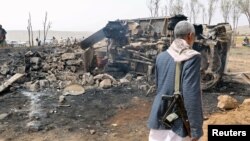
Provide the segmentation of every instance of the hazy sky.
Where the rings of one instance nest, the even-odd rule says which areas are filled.
[[[52,26],[51,30],[74,31],[95,31],[106,25],[108,21],[119,19],[125,19],[138,18],[149,17],[150,15],[149,11],[146,4],[146,0],[1,0],[0,17],[0,22],[6,30],[26,30],[27,26],[28,14],[30,11],[32,19],[33,30],[42,30],[45,13],[47,10],[48,14],[48,20],[52,22]],[[216,14],[213,20],[213,23],[218,23],[223,21],[218,8]],[[239,22],[239,25],[247,25],[247,21],[244,15],[242,15]],[[206,3],[206,0],[200,0],[201,2]],[[166,0],[161,0],[163,6],[163,1]],[[185,2],[188,0],[182,0]]]

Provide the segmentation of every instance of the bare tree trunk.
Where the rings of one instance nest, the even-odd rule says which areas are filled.
[[[226,24],[229,20],[229,16],[232,6],[232,1],[230,0],[221,0],[221,10],[224,21]]]
[[[236,37],[238,34],[237,29],[238,25],[238,21],[242,11],[241,12],[241,8],[240,1],[236,0],[232,0],[231,5],[232,3],[232,8],[230,13],[231,15],[231,17],[233,21],[233,36],[232,43],[233,47],[236,47]]]
[[[191,0],[190,4],[191,14],[192,17],[189,17],[193,19],[193,23],[196,23],[196,20],[200,11],[201,5],[198,0]]]
[[[167,15],[168,17],[168,6],[166,4],[164,7],[165,13],[164,11],[166,17]]]
[[[153,4],[153,0],[147,0],[147,6],[150,12],[150,16],[153,17],[153,8],[154,10]]]
[[[30,47],[34,45],[33,42],[33,33],[31,21],[31,15],[29,12],[28,26],[27,27],[29,39],[29,45]]]
[[[45,43],[49,29],[51,28],[51,24],[53,23],[49,22],[48,23],[47,25],[47,15],[48,15],[46,11],[45,15],[44,28],[44,46],[45,44]]]
[[[203,24],[207,23],[206,22],[207,17],[206,8],[205,6],[201,4],[202,16]]]
[[[159,4],[160,0],[154,0],[154,17],[158,17],[159,15]]]
[[[150,11],[151,17],[158,17],[159,15],[159,6],[160,0],[147,0],[147,5]]]
[[[250,28],[250,7],[247,11],[243,11],[247,18],[249,25]]]
[[[233,7],[232,5],[231,16],[231,17],[233,21],[233,30],[237,30],[238,22],[239,18],[242,13],[241,6],[240,7],[240,2],[237,0],[233,0],[232,3]]]
[[[247,18],[248,20],[249,26],[250,28],[250,14],[248,14]]]
[[[208,0],[208,23],[210,26],[212,19],[212,18],[216,9],[216,4],[218,0]]]
[[[33,33],[32,25],[31,20],[31,14],[29,12],[30,25],[30,34],[31,46],[34,46]]]
[[[31,47],[30,34],[29,21],[28,19],[28,24],[27,28],[28,32],[28,36],[29,40],[28,39],[29,43],[30,48]]]
[[[161,8],[161,16],[165,16],[165,12],[164,8]]]
[[[51,27],[51,22],[49,22],[47,26],[46,31],[45,37],[47,37],[48,32]]]
[[[185,15],[187,15],[190,23],[192,22],[192,13],[189,6],[189,3],[186,3],[185,6]]]
[[[170,15],[176,15],[184,13],[183,12],[183,0],[177,0],[173,1],[173,0],[171,2],[172,9],[171,7],[172,11],[171,9],[172,13],[171,11],[172,14]]]
[[[31,25],[31,45],[34,46],[33,34],[33,30]]]
[[[249,28],[250,26],[250,0],[241,0],[240,2],[239,0],[240,7],[242,11],[242,13],[244,13],[245,14],[247,18],[249,23]]]
[[[238,18],[237,16],[236,23],[235,29],[237,32],[238,26],[239,16]]]
[[[174,0],[169,0],[167,3],[167,4],[169,8],[168,9],[169,11],[168,12],[170,16],[173,16],[173,10],[174,12],[173,3]]]
[[[234,7],[232,10],[232,14],[233,26],[233,30],[237,29],[236,28],[236,20],[237,18],[235,12],[236,14],[236,9]]]
[[[44,32],[44,39],[43,42],[45,46],[46,36],[46,32],[47,18],[47,10],[45,14],[45,19],[43,25],[44,30],[43,28]]]

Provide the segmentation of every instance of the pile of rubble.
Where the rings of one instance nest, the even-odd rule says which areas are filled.
[[[19,76],[20,80],[15,77],[15,82],[12,88],[23,88],[34,92],[39,91],[43,91],[49,88],[50,89],[61,90],[72,84],[78,84],[82,86],[86,89],[91,88],[104,88],[104,89],[129,83],[133,77],[131,74],[127,74],[124,78],[117,80],[109,74],[103,73],[99,74],[94,72],[95,73],[90,73],[90,69],[93,64],[94,54],[94,48],[89,48],[84,50],[80,47],[74,48],[57,48],[59,47],[49,49],[45,47],[45,48],[41,50],[34,50],[13,52],[8,55],[9,57],[4,58],[4,60],[0,68],[0,78],[1,82],[5,82],[8,80],[13,79],[12,76],[16,74],[24,74]],[[150,87],[147,85],[143,85],[141,89],[148,90],[146,89]],[[141,79],[139,76],[137,80]],[[1,83],[2,86],[5,83]],[[13,83],[14,81],[10,82]]]

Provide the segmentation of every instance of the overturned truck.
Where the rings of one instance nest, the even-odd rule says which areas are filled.
[[[172,17],[152,18],[146,18],[127,20],[110,21],[104,28],[98,31],[81,42],[81,47],[86,48],[91,47],[98,42],[105,39],[106,43],[104,51],[106,56],[102,59],[108,60],[104,68],[106,71],[119,71],[132,72],[141,75],[145,75],[149,79],[153,79],[155,60],[157,55],[168,48],[174,39],[173,30],[178,21],[187,20],[187,17],[183,15],[177,15]],[[227,55],[231,45],[232,30],[230,24],[226,23],[219,23],[221,24],[214,25],[194,24],[196,35],[196,40],[193,46],[193,48],[201,53],[202,58],[201,65],[202,89],[205,90],[210,88],[219,82],[225,70],[227,62]],[[96,54],[101,53],[96,50]]]

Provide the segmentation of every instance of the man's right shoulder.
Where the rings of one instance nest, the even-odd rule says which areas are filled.
[[[157,55],[157,60],[162,59],[163,59],[167,58],[169,54],[168,53],[167,51],[164,51],[160,53]]]
[[[200,66],[201,62],[201,54],[196,54],[198,55],[195,55],[188,60],[187,59],[186,64],[188,64],[188,66],[192,65],[196,65],[199,64]]]
[[[193,61],[196,60],[201,60],[201,54],[197,54],[195,55],[191,58],[189,59]]]

